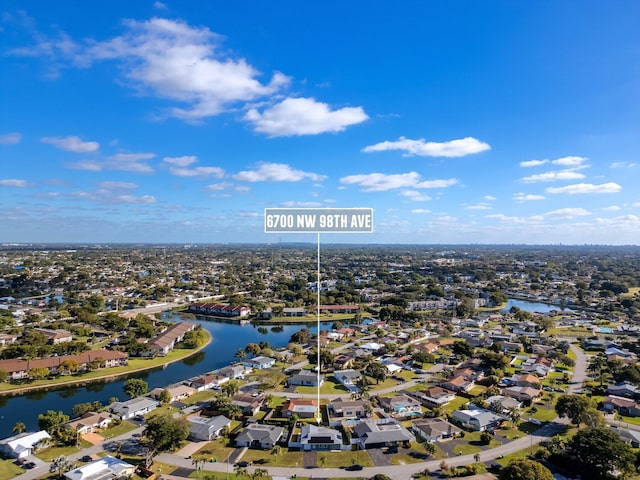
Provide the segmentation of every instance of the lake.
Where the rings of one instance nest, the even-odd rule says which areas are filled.
[[[506,307],[500,311],[504,312],[508,312],[513,306],[520,308],[522,310],[530,312],[547,313],[553,310],[560,311],[567,311],[569,312],[573,310],[566,308],[562,308],[558,305],[535,302],[522,300],[513,299],[509,298]]]
[[[157,369],[131,374],[130,377],[141,378],[147,382],[150,390],[157,387],[162,387],[224,366],[236,360],[234,356],[238,349],[243,348],[249,343],[269,342],[273,347],[281,347],[287,345],[292,334],[306,326],[304,324],[269,326],[262,326],[262,332],[258,330],[261,326],[249,324],[243,325],[207,319],[199,316],[194,321],[191,317],[186,319],[200,324],[211,333],[212,341],[201,351],[188,358]],[[20,396],[0,396],[0,439],[12,435],[12,429],[16,422],[23,422],[29,431],[37,430],[37,418],[39,413],[44,413],[48,410],[62,411],[70,415],[73,406],[80,403],[99,401],[106,405],[111,397],[115,397],[122,401],[129,399],[123,390],[125,378],[119,380],[91,383],[84,387],[62,387],[58,389],[34,391]],[[174,320],[181,320],[180,315],[168,313],[164,318]],[[316,332],[315,322],[308,328]],[[321,328],[329,328],[329,323]]]

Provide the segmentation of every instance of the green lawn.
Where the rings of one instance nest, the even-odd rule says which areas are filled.
[[[196,404],[200,402],[205,402],[210,400],[214,397],[215,393],[210,390],[203,390],[205,391],[198,392],[180,401],[188,405],[192,405]]]
[[[209,442],[197,451],[193,456],[194,458],[201,459],[206,459],[208,460],[215,459],[219,462],[225,461],[234,449],[235,448],[226,446],[226,442],[225,439],[217,439],[217,440]]]
[[[337,468],[347,466],[354,464],[359,464],[368,467],[375,465],[366,451],[333,451],[331,452],[317,452],[317,459],[316,463],[318,467],[325,468]]]
[[[13,459],[7,459],[5,460],[0,460],[0,480],[8,480],[16,477],[25,472],[22,468],[15,464]]]
[[[110,439],[129,432],[137,428],[137,426],[125,420],[118,425],[113,426],[103,430],[98,433],[106,439]]]
[[[320,394],[350,394],[346,387],[337,382],[334,378],[327,378],[323,383],[320,389]],[[318,390],[317,387],[306,387],[298,386],[295,390],[296,393],[316,394]]]
[[[469,401],[469,399],[462,397],[456,396],[453,400],[443,407],[444,412],[449,413],[451,413],[457,410]]]
[[[76,453],[80,451],[78,447],[72,446],[60,446],[58,447],[52,447],[37,453],[35,456],[43,461],[48,462],[59,456],[68,456],[72,454]]]

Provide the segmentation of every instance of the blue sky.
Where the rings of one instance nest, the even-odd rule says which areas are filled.
[[[326,242],[417,243],[639,244],[640,230],[640,2],[632,1],[417,1],[230,2],[168,1],[25,2],[8,0],[0,8],[0,207],[3,213],[0,242],[173,242],[186,243],[315,241],[314,234],[280,236],[263,234],[263,210],[268,207],[374,208],[374,234],[324,236]]]

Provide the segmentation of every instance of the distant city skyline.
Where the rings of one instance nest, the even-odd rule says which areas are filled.
[[[328,243],[485,244],[640,244],[640,32],[640,4],[634,1],[498,2],[426,1],[274,2],[43,2],[31,3],[9,0],[1,7],[0,146],[0,243],[245,243],[314,242],[313,234],[264,234],[263,209],[291,207],[373,208],[373,233],[360,235],[329,234],[322,238]]]

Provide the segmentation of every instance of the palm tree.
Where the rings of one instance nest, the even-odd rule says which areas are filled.
[[[239,348],[234,355],[237,358],[242,359],[246,358],[246,352],[243,350],[245,349]]]
[[[14,426],[12,430],[12,432],[16,434],[20,434],[24,432],[26,429],[26,425],[22,422],[17,422]]]
[[[521,418],[521,413],[518,407],[514,406],[510,407],[509,407],[507,411],[507,415],[515,428],[517,426]]]
[[[268,470],[261,468],[256,468],[253,473],[251,477],[251,478],[256,480],[261,479],[267,478],[268,476]]]

